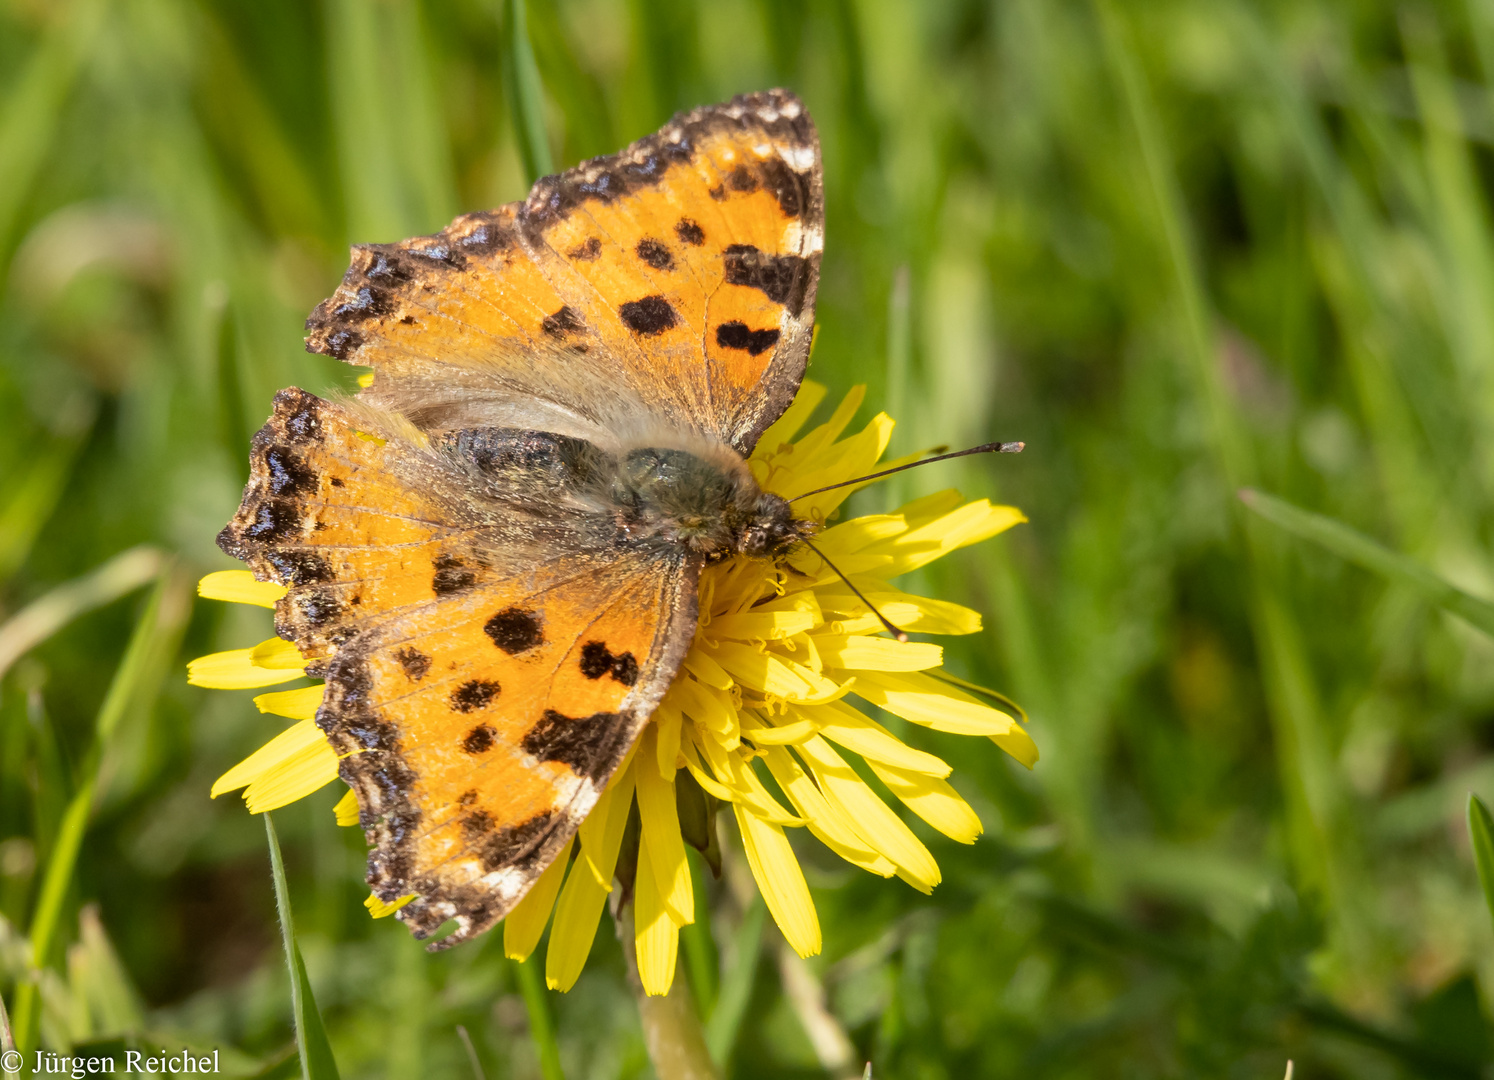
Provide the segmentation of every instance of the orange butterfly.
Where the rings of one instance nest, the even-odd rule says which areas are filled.
[[[240,509],[218,539],[222,549],[290,590],[277,606],[276,623],[328,685],[316,720],[339,755],[372,845],[368,881],[381,900],[417,895],[398,915],[422,939],[451,918],[459,927],[441,947],[483,932],[510,911],[578,828],[671,683],[693,637],[701,566],[732,554],[780,556],[815,528],[755,482],[744,461],[795,395],[807,362],[823,233],[821,162],[815,127],[796,96],[773,90],[687,113],[623,151],[538,182],[525,202],[459,218],[437,235],[357,248],[341,287],[309,317],[308,349],[374,369],[374,380],[352,400],[331,403],[297,389],[283,391],[253,444],[251,477]]]

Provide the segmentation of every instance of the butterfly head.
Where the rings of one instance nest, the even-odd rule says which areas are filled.
[[[752,516],[740,530],[737,537],[737,551],[746,556],[775,558],[786,554],[796,544],[810,536],[818,527],[811,520],[794,518],[788,501],[771,492],[759,492]]]

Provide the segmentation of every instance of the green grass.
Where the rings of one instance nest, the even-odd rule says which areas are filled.
[[[517,2],[14,0],[0,9],[0,807],[0,985],[21,1045],[222,1047],[226,1074],[294,1076],[293,1004],[260,825],[234,800],[207,801],[211,779],[279,728],[240,695],[187,688],[184,659],[266,637],[269,616],[185,601],[189,576],[233,565],[212,545],[246,477],[247,445],[278,387],[351,388],[352,369],[301,351],[301,320],[340,278],[348,242],[392,240],[524,195],[532,171],[616,149],[685,107],[780,83],[805,97],[824,139],[828,229],[812,375],[839,393],[859,380],[900,419],[892,450],[1022,438],[1022,456],[955,461],[890,483],[905,498],[952,484],[1022,506],[1032,524],[922,574],[925,587],[987,613],[987,632],[947,648],[954,674],[1010,693],[1028,709],[1043,756],[1035,771],[921,729],[907,738],[950,759],[988,834],[971,848],[928,836],[945,878],[931,899],[802,848],[827,940],[813,967],[832,1014],[881,1080],[981,1077],[1280,1077],[1290,1057],[1299,1077],[1477,1077],[1494,1065],[1494,935],[1469,833],[1469,793],[1494,800],[1494,641],[1476,629],[1494,595],[1494,3],[1464,3],[810,0],[573,0],[526,6],[529,50],[504,27]],[[552,1017],[560,1067],[569,1078],[650,1076],[617,942],[608,931],[572,994],[540,992],[503,959],[497,936],[436,956],[361,907],[362,838],[333,824],[331,790],[276,814],[299,952],[343,1077],[473,1077],[467,1043],[488,1078],[554,1076],[556,1062],[529,1038],[530,1016]],[[712,938],[685,943],[689,979],[712,1005],[709,1043],[739,1077],[826,1076],[779,977],[777,931],[707,872]],[[139,546],[174,557],[179,575],[147,598]],[[1235,496],[1243,486],[1278,499],[1254,515]],[[892,494],[871,490],[855,506],[880,511]],[[1474,828],[1487,863],[1487,811]]]

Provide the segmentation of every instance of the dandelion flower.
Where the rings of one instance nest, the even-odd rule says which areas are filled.
[[[629,756],[577,833],[504,920],[506,954],[525,961],[550,925],[545,978],[554,989],[569,990],[583,969],[615,874],[632,803],[641,821],[633,894],[638,971],[647,993],[667,994],[675,973],[679,928],[693,922],[695,905],[685,846],[710,847],[709,806],[729,803],[753,877],[786,941],[803,957],[819,953],[823,939],[814,905],[786,829],[803,828],[845,861],[884,877],[895,876],[927,894],[941,881],[937,862],[900,815],[865,782],[850,760],[857,757],[910,812],[955,841],[972,844],[982,831],[978,816],[945,780],[952,768],[940,758],[907,745],[856,706],[859,701],[934,731],[985,737],[1029,768],[1039,754],[1009,703],[943,674],[940,645],[889,638],[877,613],[907,631],[937,635],[971,634],[982,628],[979,614],[960,605],[903,592],[888,582],[957,549],[988,539],[1025,520],[1018,510],[946,491],[911,502],[895,512],[828,523],[858,484],[796,500],[796,514],[828,524],[813,540],[777,562],[735,556],[705,568],[699,584],[699,624],[683,667]],[[806,382],[794,404],[764,436],[749,463],[762,489],[791,497],[874,472],[894,424],[882,413],[856,434],[842,437],[864,395],[854,389],[826,422],[791,442],[826,392]],[[241,788],[252,813],[284,806],[337,779],[338,758],[314,723],[322,685],[263,693],[253,700],[262,711],[298,721],[215,782],[213,796]],[[228,689],[271,687],[301,677],[306,665],[291,644],[272,638],[256,646],[202,657],[189,667],[193,684]],[[205,576],[198,591],[207,598],[272,607],[285,589],[255,580],[247,570]],[[335,808],[339,824],[358,823],[351,790]],[[411,897],[386,904],[370,896],[366,904],[374,918],[391,914]]]

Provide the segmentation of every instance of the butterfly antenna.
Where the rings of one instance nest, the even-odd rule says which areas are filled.
[[[791,503],[820,493],[881,478],[906,470],[945,460],[982,453],[1019,453],[1025,448],[1025,442],[993,442],[954,452],[939,453],[934,456],[852,479],[836,483],[795,496],[787,501]]]
[[[850,589],[857,598],[874,614],[884,627],[889,632],[900,642],[906,643],[909,639],[908,635],[889,620],[873,605],[848,577],[825,555],[823,551],[806,538],[801,541],[812,550]]]

